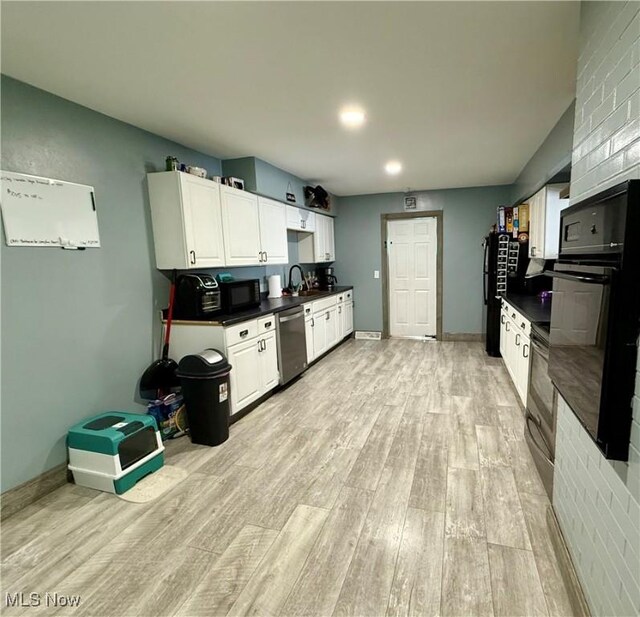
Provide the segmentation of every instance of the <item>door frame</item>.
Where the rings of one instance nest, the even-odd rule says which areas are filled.
[[[436,223],[437,247],[436,270],[436,340],[442,341],[443,335],[442,330],[443,280],[443,210],[423,211],[392,213],[381,214],[381,237],[382,293],[383,325],[382,338],[390,338],[389,317],[389,273],[387,249],[388,227],[388,221],[417,218],[436,218]]]

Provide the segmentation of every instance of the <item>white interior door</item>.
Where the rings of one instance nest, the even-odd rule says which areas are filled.
[[[394,337],[436,337],[437,277],[437,219],[433,217],[388,220],[387,235],[387,247],[389,282],[389,323],[390,335]]]

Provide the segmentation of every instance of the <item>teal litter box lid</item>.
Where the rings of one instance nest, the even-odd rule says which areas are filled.
[[[110,411],[86,419],[70,428],[67,439],[67,446],[71,448],[111,455],[116,455],[121,441],[130,435],[150,426],[157,431],[157,425],[154,417],[147,414],[137,414],[115,411]]]

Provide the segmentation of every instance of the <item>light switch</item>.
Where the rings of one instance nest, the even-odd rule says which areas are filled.
[[[379,270],[374,270],[374,279],[378,279],[380,278],[380,274]]]

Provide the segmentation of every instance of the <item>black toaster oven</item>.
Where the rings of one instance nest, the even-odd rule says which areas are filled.
[[[181,275],[177,278],[174,314],[175,319],[205,320],[213,317],[221,312],[221,295],[219,285],[215,278],[208,274],[190,273]]]

